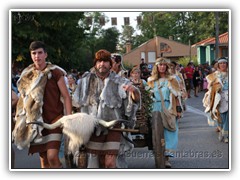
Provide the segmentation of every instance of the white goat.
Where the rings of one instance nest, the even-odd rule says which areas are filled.
[[[78,150],[80,146],[86,144],[89,140],[96,126],[100,124],[101,125],[107,128],[114,126],[117,122],[122,121],[126,121],[124,120],[113,120],[109,122],[99,119],[91,115],[89,115],[85,113],[77,113],[73,114],[64,116],[61,118],[56,122],[52,124],[49,124],[41,122],[31,122],[26,124],[37,124],[42,126],[47,129],[54,129],[60,126],[62,127],[62,130],[65,135],[69,137],[69,145],[68,150],[74,154]]]

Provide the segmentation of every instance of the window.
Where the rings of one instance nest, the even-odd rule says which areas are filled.
[[[145,52],[141,52],[141,60],[143,57],[144,61],[146,59],[145,54]]]
[[[156,59],[156,52],[148,52],[148,63],[154,63]]]

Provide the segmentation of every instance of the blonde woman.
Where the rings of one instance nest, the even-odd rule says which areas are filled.
[[[177,119],[181,117],[181,114],[182,110],[180,104],[181,93],[179,85],[176,79],[172,76],[170,74],[168,70],[170,61],[164,58],[158,58],[153,68],[152,72],[152,76],[148,78],[148,85],[152,90],[154,98],[153,107],[153,111],[156,111],[163,112],[164,106],[163,108],[163,104],[167,110],[172,114],[176,116],[175,123],[175,130],[170,130],[166,127],[164,127],[165,150],[165,165],[167,168],[171,168],[171,165],[169,161],[169,157],[174,157],[174,152],[177,148],[178,142],[178,123]],[[162,98],[164,102],[162,104]]]
[[[148,84],[147,83],[144,79],[141,79],[141,70],[136,66],[134,67],[133,67],[130,73],[130,79],[133,83],[133,84],[138,86],[140,87],[144,87]]]

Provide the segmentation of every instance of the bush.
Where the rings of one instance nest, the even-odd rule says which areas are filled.
[[[197,56],[195,56],[191,58],[191,61],[188,60],[190,60],[189,57],[180,58],[177,62],[185,67],[186,67],[189,62],[193,62],[194,66],[197,66],[198,65]]]

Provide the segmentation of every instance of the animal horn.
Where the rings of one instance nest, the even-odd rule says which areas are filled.
[[[56,121],[56,122],[52,124],[48,124],[43,122],[31,122],[27,123],[27,125],[32,124],[36,124],[41,126],[47,129],[50,129],[51,130],[56,128],[62,125],[62,121],[60,120]]]
[[[104,120],[99,119],[98,123],[99,121],[99,125],[100,124],[105,127],[108,128],[114,126],[116,123],[121,122],[129,122],[126,120],[121,119],[115,120],[113,120],[108,122]]]

